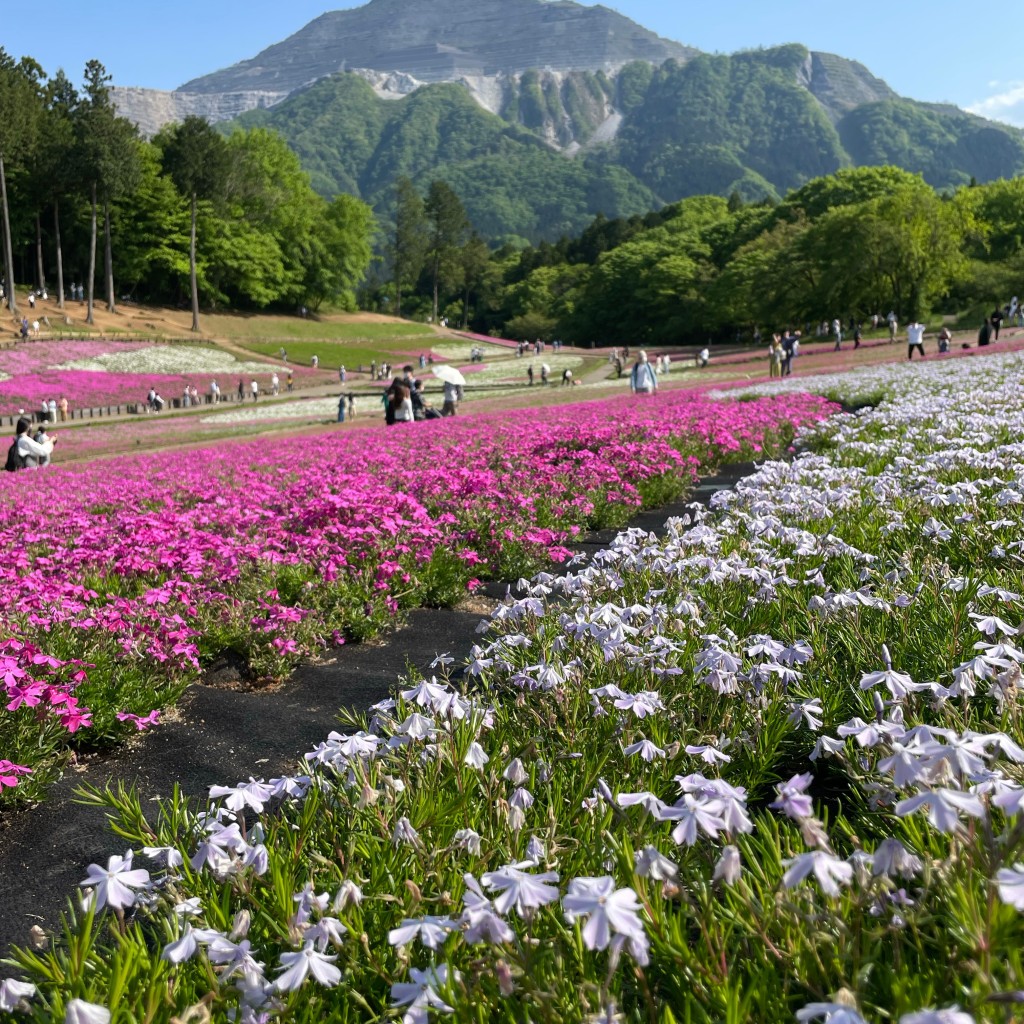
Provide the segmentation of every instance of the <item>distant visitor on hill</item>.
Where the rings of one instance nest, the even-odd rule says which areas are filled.
[[[658,384],[657,375],[653,366],[649,363],[646,351],[641,350],[631,373],[631,391],[635,394],[654,394],[657,390]]]
[[[898,328],[898,319],[894,311],[890,311],[887,317],[887,321],[889,329],[889,337],[890,343],[895,341]]]

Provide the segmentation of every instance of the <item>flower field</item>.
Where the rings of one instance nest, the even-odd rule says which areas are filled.
[[[331,644],[365,637],[388,625],[404,606],[455,603],[479,576],[511,579],[568,556],[565,545],[580,528],[624,523],[636,508],[673,499],[705,468],[721,460],[787,444],[795,427],[818,419],[832,408],[821,399],[797,398],[723,406],[684,397],[536,412],[528,421],[493,415],[382,432],[379,428],[285,439],[277,438],[64,467],[10,477],[0,504],[0,608],[7,631],[0,641],[6,709],[0,715],[0,799],[35,798],[73,750],[100,748],[152,723],[151,712],[167,705],[207,667],[226,658],[243,665],[254,680],[281,677],[298,659]]]
[[[10,416],[20,408],[34,411],[42,401],[66,396],[74,410],[143,401],[152,386],[168,400],[179,396],[186,384],[194,385],[205,396],[213,377],[219,377],[222,391],[233,392],[240,374],[248,380],[255,374],[264,384],[276,367],[266,362],[236,360],[229,352],[205,346],[171,345],[108,341],[29,342],[0,352],[0,411]],[[310,369],[296,368],[296,376],[316,376]]]
[[[671,521],[663,540],[633,530],[564,579],[541,573],[502,605],[460,674],[452,657],[438,656],[433,679],[410,678],[366,720],[353,716],[307,755],[299,775],[213,787],[208,805],[165,804],[154,813],[123,794],[97,794],[132,852],[83,869],[84,905],[61,951],[18,954],[27,981],[0,985],[2,1003],[27,1019],[114,1020],[459,1021],[799,1022],[933,1024],[1016,1021],[1024,994],[1024,745],[1020,706],[1021,504],[1024,500],[1024,362],[1017,356],[926,365],[898,381],[849,383],[849,390],[888,387],[878,408],[836,417],[804,431],[813,449],[790,463],[772,462],[692,518]]]

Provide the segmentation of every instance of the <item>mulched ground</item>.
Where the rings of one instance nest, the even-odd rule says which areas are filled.
[[[341,707],[364,709],[389,695],[396,682],[412,666],[427,673],[435,654],[450,651],[460,659],[478,639],[479,611],[419,610],[408,615],[408,624],[381,642],[341,647],[323,661],[302,666],[281,688],[254,692],[214,686],[195,686],[184,696],[175,715],[139,743],[66,776],[39,806],[6,815],[0,822],[0,958],[15,944],[28,945],[34,924],[52,932],[91,862],[104,863],[113,852],[123,852],[118,839],[106,826],[104,811],[75,803],[75,790],[85,783],[101,789],[118,783],[137,787],[144,808],[157,799],[169,796],[176,783],[187,797],[204,797],[212,784],[230,784],[250,776],[270,778],[295,771],[302,754],[327,736]],[[729,488],[753,470],[751,463],[728,467],[700,484],[690,501],[706,502],[718,490]],[[685,503],[638,515],[629,525],[659,533],[668,517],[685,514]],[[618,531],[609,529],[579,539],[577,549],[588,554],[607,546]],[[496,600],[506,595],[506,584],[490,584],[485,592]],[[0,977],[14,972],[0,966]]]

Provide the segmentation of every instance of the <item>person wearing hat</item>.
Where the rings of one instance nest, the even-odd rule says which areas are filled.
[[[631,390],[633,394],[651,394],[656,393],[658,384],[656,372],[649,362],[646,351],[641,350],[631,373]]]

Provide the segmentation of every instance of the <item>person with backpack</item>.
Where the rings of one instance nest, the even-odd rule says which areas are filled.
[[[33,439],[30,435],[31,423],[26,417],[19,419],[16,428],[16,436],[9,448],[5,468],[9,472],[25,469],[34,469],[48,461],[53,450],[56,438],[43,435],[46,439],[40,442]]]

